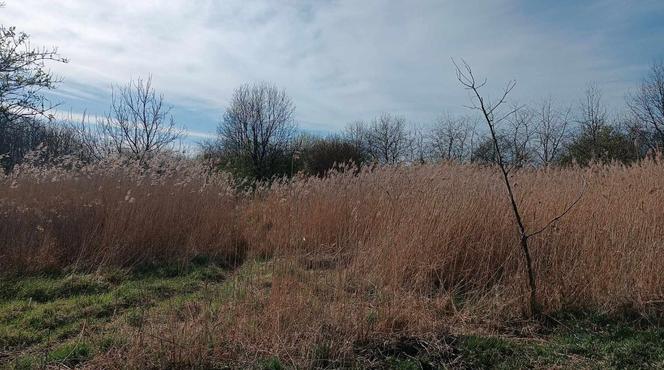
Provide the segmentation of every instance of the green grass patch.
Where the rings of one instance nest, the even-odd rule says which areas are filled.
[[[87,343],[75,342],[70,343],[66,343],[57,347],[49,353],[47,358],[49,363],[64,365],[68,367],[72,367],[80,364],[89,358],[92,353],[91,347]]]
[[[472,368],[494,368],[503,369],[526,368],[581,368],[614,369],[655,369],[664,368],[664,327],[657,322],[643,319],[633,320],[621,317],[582,313],[572,314],[568,313],[556,316],[557,323],[545,329],[545,333],[537,338],[494,337],[468,336],[461,338],[460,348],[464,364]]]
[[[118,320],[134,327],[142,326],[150,310],[163,306],[184,305],[188,301],[201,296],[198,292],[207,289],[212,285],[221,285],[228,272],[214,265],[198,264],[185,268],[156,268],[133,271],[114,270],[99,274],[32,276],[20,279],[15,277],[0,279],[0,352],[5,354],[0,360],[0,368],[33,368],[51,364],[56,364],[73,367],[84,362],[97,351],[103,352],[123,345],[127,341],[113,333],[113,323]],[[73,341],[82,337],[86,342]]]
[[[13,300],[27,300],[42,303],[52,301],[57,299],[80,295],[100,294],[109,291],[110,285],[100,277],[91,275],[70,275],[63,278],[30,277],[22,279],[10,279],[0,280],[0,301]]]
[[[608,368],[664,368],[664,327],[661,321],[654,319],[648,320],[644,318],[614,317],[604,315],[578,313],[574,314],[567,314],[561,317],[561,325],[556,326],[551,338],[555,346],[561,347],[569,354],[582,357],[592,363]]]

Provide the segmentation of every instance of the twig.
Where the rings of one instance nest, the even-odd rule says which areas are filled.
[[[534,232],[527,235],[528,238],[535,236],[545,231],[552,225],[558,221],[573,209],[577,203],[581,200],[584,195],[587,188],[587,184],[585,178],[583,180],[583,185],[581,190],[579,194],[575,200],[560,214],[556,217],[551,220],[543,227],[537,231]]]

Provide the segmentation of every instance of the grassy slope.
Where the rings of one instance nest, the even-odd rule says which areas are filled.
[[[127,340],[125,327],[140,328],[146,318],[167,309],[182,307],[188,302],[206,299],[211,296],[231,299],[235,294],[210,294],[211,290],[226,292],[236,288],[226,278],[229,272],[213,265],[201,264],[184,269],[157,268],[131,273],[119,271],[96,274],[34,277],[0,281],[0,368],[31,368],[47,365],[79,366],[100,354],[122,349]],[[378,367],[413,369],[436,367],[485,368],[552,368],[615,368],[664,367],[664,327],[641,320],[614,320],[598,315],[568,313],[559,315],[548,325],[527,336],[503,335],[499,336],[455,335],[444,339],[448,346],[438,354],[425,351],[414,338],[405,338],[399,343],[364,344],[357,352]],[[286,368],[276,359],[265,358],[256,363],[257,368]],[[340,366],[327,360],[322,352],[316,365],[322,367]],[[253,269],[239,269],[234,276]]]

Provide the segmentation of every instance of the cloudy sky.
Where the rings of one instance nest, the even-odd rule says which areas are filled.
[[[654,60],[664,58],[664,1],[660,0],[186,0],[5,0],[6,7],[0,10],[0,22],[30,34],[34,45],[57,46],[61,54],[71,60],[69,64],[53,65],[52,70],[64,80],[53,97],[62,103],[60,110],[101,114],[107,109],[111,85],[125,83],[131,78],[152,74],[154,84],[174,107],[175,117],[191,131],[194,139],[212,134],[235,88],[245,82],[268,80],[287,90],[297,105],[297,122],[306,130],[323,133],[339,130],[352,120],[369,119],[383,111],[405,115],[410,121],[427,123],[444,113],[463,114],[469,96],[457,84],[450,58],[465,58],[478,74],[488,77],[490,85],[498,89],[511,79],[519,81],[513,98],[529,104],[550,96],[564,105],[578,101],[588,81],[596,81],[603,90],[606,102],[621,109],[625,94],[637,84]]]

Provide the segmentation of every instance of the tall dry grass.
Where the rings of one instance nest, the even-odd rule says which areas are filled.
[[[430,166],[383,168],[358,174],[334,174],[327,179],[309,178],[272,184],[251,195],[236,193],[227,177],[209,174],[205,167],[184,160],[163,162],[149,170],[113,162],[96,164],[72,170],[63,166],[22,168],[13,175],[2,179],[0,190],[0,244],[2,272],[73,268],[94,268],[106,265],[130,266],[141,263],[181,262],[198,255],[233,259],[248,254],[271,256],[295,256],[312,267],[340,268],[389,289],[401,289],[427,295],[449,289],[476,290],[497,285],[519,287],[523,274],[514,224],[501,183],[494,169],[450,164]],[[584,181],[587,187],[581,201],[568,215],[534,240],[533,251],[542,298],[552,307],[568,304],[627,304],[644,305],[661,299],[664,258],[664,197],[662,165],[645,161],[642,165],[520,171],[514,178],[518,199],[531,231],[544,225],[576,198]]]
[[[68,161],[47,168],[38,166],[23,166],[2,180],[0,192],[0,270],[3,274],[39,272],[49,270],[77,269],[87,271],[107,266],[129,267],[139,265],[170,263],[187,263],[193,256],[204,255],[231,264],[242,260],[246,248],[237,226],[237,196],[224,175],[209,175],[205,167],[187,160],[155,159],[148,169],[136,164],[128,164],[115,159],[87,166]]]
[[[0,264],[3,274],[68,268],[93,269],[103,266],[132,266],[145,263],[184,263],[202,254],[233,265],[248,257],[263,261],[256,272],[246,275],[232,285],[243,293],[190,309],[152,318],[147,341],[128,349],[137,366],[168,366],[149,362],[158,358],[191,364],[209,358],[240,362],[271,354],[301,366],[311,366],[318,348],[326,348],[329,356],[343,361],[357,351],[357,343],[398,336],[426,338],[427,343],[442,345],[440,332],[476,322],[500,324],[521,317],[528,293],[516,227],[499,175],[493,168],[452,164],[381,168],[356,174],[338,172],[325,179],[305,178],[265,186],[250,195],[234,192],[229,179],[186,161],[165,162],[149,170],[106,163],[72,170],[27,168],[3,179],[0,188]],[[606,166],[521,170],[512,178],[527,227],[535,231],[564,210],[586,183],[584,197],[565,217],[531,241],[540,301],[546,313],[571,308],[661,315],[664,310],[664,164],[648,160],[636,166]]]
[[[439,290],[482,291],[497,286],[515,294],[523,294],[524,274],[515,223],[499,176],[493,169],[449,164],[404,168],[387,168],[357,176],[336,175],[328,179],[308,179],[289,185],[273,187],[262,199],[250,202],[245,212],[250,232],[244,235],[254,250],[283,255],[298,255],[314,264],[333,264],[364,280],[386,288],[434,296]],[[576,198],[586,182],[585,195],[568,215],[533,240],[534,262],[542,300],[551,310],[567,306],[606,306],[629,305],[640,308],[660,303],[664,292],[664,228],[661,223],[664,212],[663,166],[648,162],[634,167],[611,166],[582,169],[546,169],[522,171],[514,177],[518,200],[531,230],[539,229],[561,212]]]

